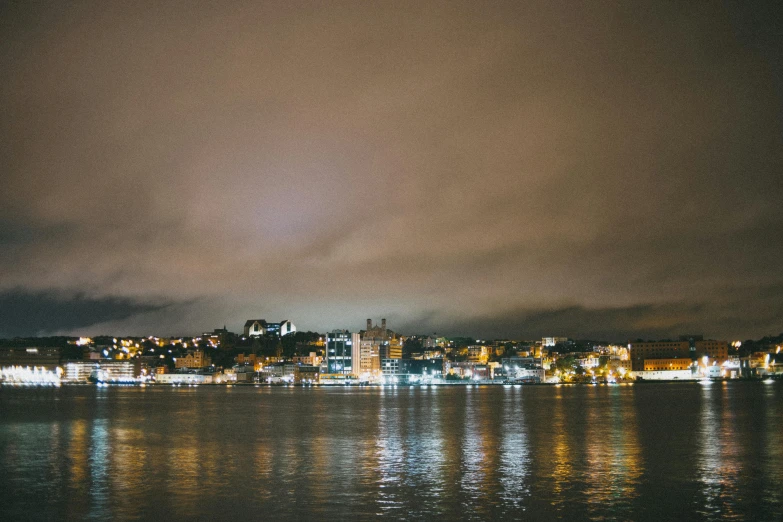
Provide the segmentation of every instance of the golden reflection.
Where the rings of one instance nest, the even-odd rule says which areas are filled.
[[[589,471],[588,486],[585,493],[589,511],[596,517],[610,506],[615,515],[619,515],[629,510],[631,502],[638,494],[637,489],[642,472],[641,455],[635,410],[632,394],[617,387],[609,387],[595,390],[597,396],[595,402],[588,410],[586,438],[586,448]]]
[[[327,436],[330,428],[326,425],[329,416],[324,414],[325,408],[323,404],[324,396],[316,391],[308,407],[306,414],[312,426],[312,433],[317,434],[314,440],[309,441],[312,464],[307,473],[309,485],[309,496],[313,500],[312,505],[322,509],[329,502],[328,493],[330,486],[332,458],[335,453],[335,449]],[[291,426],[295,430],[298,425],[298,421]],[[296,439],[296,435],[292,433],[292,440]],[[288,451],[297,452],[296,447]],[[300,467],[299,473],[303,472]],[[336,452],[338,457],[340,452]]]
[[[479,483],[479,489],[482,493],[481,498],[488,499],[493,498],[501,487],[496,471],[500,466],[501,462],[499,445],[503,435],[501,423],[496,420],[497,415],[496,392],[499,390],[483,387],[477,395],[479,398],[474,415],[477,421],[476,431],[478,438],[481,442],[481,453],[483,457],[478,468],[483,480]]]
[[[698,503],[708,516],[717,516],[728,518],[736,517],[733,504],[735,499],[741,497],[737,487],[742,470],[741,461],[738,454],[740,445],[734,443],[732,435],[734,420],[734,414],[728,401],[728,390],[726,386],[713,386],[702,386],[702,404],[699,452],[697,463],[703,498]]]
[[[406,447],[402,444],[400,430],[401,419],[400,414],[401,408],[395,406],[396,401],[400,401],[399,391],[396,387],[382,392],[385,400],[381,405],[378,420],[378,437],[376,443],[376,455],[380,476],[378,480],[379,491],[378,498],[379,508],[381,512],[399,507],[400,499],[398,493],[401,482],[400,472],[407,458]]]
[[[108,423],[107,419],[96,419],[92,424],[91,436],[90,467],[91,472],[89,493],[90,497],[90,518],[105,518],[110,512],[110,498],[109,491],[110,477],[108,464],[111,452]]]
[[[438,398],[440,415],[439,416],[438,430],[442,435],[443,450],[441,459],[444,463],[440,477],[440,481],[444,486],[444,505],[447,500],[462,495],[462,491],[458,487],[462,478],[463,458],[462,446],[466,411],[466,405],[462,402],[468,394],[454,393],[454,388],[447,388],[440,392]]]
[[[465,418],[462,459],[463,469],[460,493],[474,502],[476,514],[483,518],[491,518],[495,496],[501,487],[496,471],[500,463],[498,447],[499,425],[494,418],[497,413],[497,405],[489,400],[494,390],[487,388],[478,388],[466,394]]]
[[[238,471],[238,465],[241,460],[236,458],[233,452],[226,453],[227,449],[217,437],[205,440],[200,440],[200,459],[199,463],[200,477],[199,482],[204,485],[219,484],[223,483],[227,477],[234,476]]]
[[[86,478],[88,462],[87,445],[87,423],[82,419],[72,421],[70,429],[71,435],[68,450],[70,466],[70,479],[72,484],[84,484]]]
[[[480,431],[480,421],[478,417],[479,405],[479,391],[468,390],[473,393],[466,393],[464,433],[462,444],[463,449],[461,458],[463,465],[463,470],[461,482],[461,491],[473,500],[481,497],[485,470],[483,462],[485,458],[483,441]]]
[[[384,391],[382,387],[376,394],[374,391],[369,394],[373,402],[371,407],[367,408],[367,413],[358,419],[357,429],[359,433],[369,434],[357,441],[360,474],[359,481],[363,489],[371,490],[375,488],[378,478],[376,470],[380,469],[380,446],[381,436],[380,432],[381,426],[381,412],[383,408],[383,397]]]
[[[766,383],[764,391],[764,409],[766,425],[766,432],[764,433],[766,458],[763,459],[763,468],[766,476],[765,481],[767,485],[765,492],[766,500],[771,504],[780,506],[783,502],[783,492],[780,486],[783,482],[783,446],[781,442],[781,433],[783,433],[783,417],[780,413],[779,407],[782,403],[778,385]]]
[[[559,503],[564,501],[563,494],[565,490],[571,481],[573,469],[572,460],[572,450],[569,445],[568,435],[567,437],[568,430],[566,424],[567,420],[565,416],[563,401],[563,388],[559,386],[556,390],[552,419],[552,430],[554,434],[551,457],[552,461],[552,492],[557,496],[552,503]]]
[[[143,499],[144,471],[147,453],[141,430],[135,429],[124,429],[116,428],[109,433],[112,438],[111,468],[112,480],[112,497],[119,511],[125,516],[133,517],[143,515],[139,511]]]
[[[201,448],[198,440],[195,435],[199,432],[199,418],[198,411],[194,409],[185,409],[174,416],[172,425],[177,427],[177,432],[170,434],[169,444],[170,448],[167,453],[167,493],[182,512],[177,514],[183,516],[198,516],[196,502],[201,496],[199,474],[199,465],[201,454]]]
[[[82,499],[89,487],[88,477],[89,463],[88,448],[89,450],[87,422],[82,419],[76,419],[69,424],[69,437],[66,450],[68,454],[68,482],[70,490],[67,497],[67,510],[70,516],[77,518],[83,518],[86,514]]]
[[[410,447],[411,457],[406,464],[406,470],[410,476],[414,476],[428,489],[434,492],[442,490],[444,486],[442,471],[446,463],[443,452],[445,446],[442,427],[440,420],[440,401],[436,391],[431,388],[424,388],[420,389],[410,388],[414,399],[412,413],[409,418],[405,435],[405,439]]]
[[[530,495],[529,475],[530,471],[530,451],[522,399],[522,390],[516,387],[512,387],[505,390],[505,395],[507,399],[504,403],[503,421],[501,426],[502,440],[500,451],[501,455],[498,468],[500,472],[501,494],[502,499],[512,508],[519,508],[523,506],[525,501]]]
[[[275,493],[270,486],[272,483],[272,465],[275,449],[267,440],[261,439],[255,446],[253,455],[255,467],[255,484],[259,485],[255,492],[256,497],[260,502],[265,503],[272,499]],[[316,460],[315,465],[322,465],[317,461],[318,455],[317,453],[312,456]]]
[[[263,503],[269,502],[274,496],[276,492],[273,489],[273,464],[275,449],[273,445],[262,431],[255,440],[252,450],[252,455],[254,466],[253,483],[257,486],[254,490],[254,497]],[[255,389],[258,394],[258,404],[262,405],[269,401],[270,389],[265,387]],[[255,421],[259,427],[263,426],[267,418],[265,413],[262,410],[257,413]]]

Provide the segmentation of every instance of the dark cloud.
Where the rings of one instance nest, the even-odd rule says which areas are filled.
[[[0,316],[0,338],[30,335],[47,335],[57,333],[64,330],[85,329],[102,322],[127,320],[138,314],[148,312],[165,313],[166,305],[153,305],[135,302],[127,299],[111,298],[90,298],[83,295],[67,296],[49,292],[30,293],[20,290],[11,290],[0,293],[0,308],[3,312]]]
[[[469,336],[494,338],[499,336],[514,339],[533,339],[550,336],[618,342],[639,338],[651,339],[674,338],[686,332],[702,332],[708,336],[727,339],[736,339],[736,330],[757,332],[761,335],[777,335],[783,310],[779,297],[783,289],[783,284],[769,287],[725,288],[720,292],[720,298],[711,301],[644,304],[621,307],[600,307],[588,308],[577,305],[545,309],[525,308],[508,309],[492,315],[480,316],[481,310],[473,310],[469,319],[457,320],[433,312],[401,325],[406,330],[426,334],[447,330],[453,333]]]
[[[623,337],[637,330],[650,335],[683,329],[750,338],[771,327],[766,311],[780,309],[783,293],[757,300],[726,288],[778,288],[783,278],[777,262],[783,254],[782,227],[783,113],[781,109],[780,6],[772,3],[675,3],[471,2],[331,2],[323,5],[237,1],[206,5],[178,2],[3,4],[0,8],[0,176],[0,290],[133,303],[183,303],[157,310],[96,320],[90,328],[115,328],[118,333],[198,331],[225,323],[236,331],[247,317],[289,318],[306,329],[360,328],[365,317],[394,317],[396,324],[436,328],[445,333],[476,326],[477,334],[534,333],[550,329]],[[540,321],[516,331],[515,319]]]

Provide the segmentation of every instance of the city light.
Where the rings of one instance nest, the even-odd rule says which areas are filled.
[[[62,369],[58,367],[55,371],[49,370],[42,367],[32,367],[12,366],[10,367],[4,367],[0,369],[0,382],[15,384],[50,385],[55,385],[59,386],[61,382]]]

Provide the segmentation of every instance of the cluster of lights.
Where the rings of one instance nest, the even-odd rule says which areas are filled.
[[[18,384],[51,385],[59,386],[61,382],[62,369],[58,367],[55,372],[42,367],[32,367],[12,366],[0,369],[0,381],[7,383]]]

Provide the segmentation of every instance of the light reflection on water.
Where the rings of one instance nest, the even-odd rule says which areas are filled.
[[[717,384],[702,387],[702,411],[699,418],[701,422],[698,467],[700,480],[702,484],[701,495],[696,502],[702,513],[709,519],[720,518],[736,518],[733,507],[733,499],[739,494],[736,487],[738,477],[742,470],[739,455],[740,446],[734,443],[734,422],[733,413],[727,397],[728,391],[727,387]]]
[[[630,396],[617,387],[610,387],[608,392],[603,396],[602,408],[589,408],[587,415],[586,432],[587,461],[589,472],[586,493],[588,508],[591,518],[602,519],[608,506],[616,518],[625,519],[629,517],[633,500],[638,495],[636,488],[642,469],[634,408],[629,405]],[[597,393],[594,387],[590,392]]]
[[[773,383],[766,386],[764,390],[763,413],[766,426],[761,435],[763,439],[763,450],[759,456],[764,471],[763,480],[763,501],[767,503],[772,507],[771,511],[783,512],[783,484],[783,444],[781,440],[783,432],[783,412],[781,412],[781,399],[780,386]]]
[[[530,467],[530,454],[524,407],[520,399],[521,387],[508,387],[507,398],[501,413],[503,418],[501,432],[500,462],[498,466],[499,480],[501,486],[500,495],[503,504],[507,506],[510,512],[524,512],[530,492],[529,476],[531,472]]]
[[[783,386],[776,384],[735,383],[706,386],[685,383],[621,387],[555,387],[541,386],[393,388],[118,388],[0,389],[0,518],[10,520],[28,518],[87,519],[233,518],[364,519],[380,515],[394,518],[483,520],[504,518],[626,520],[695,519],[777,520],[782,518],[783,464]]]

